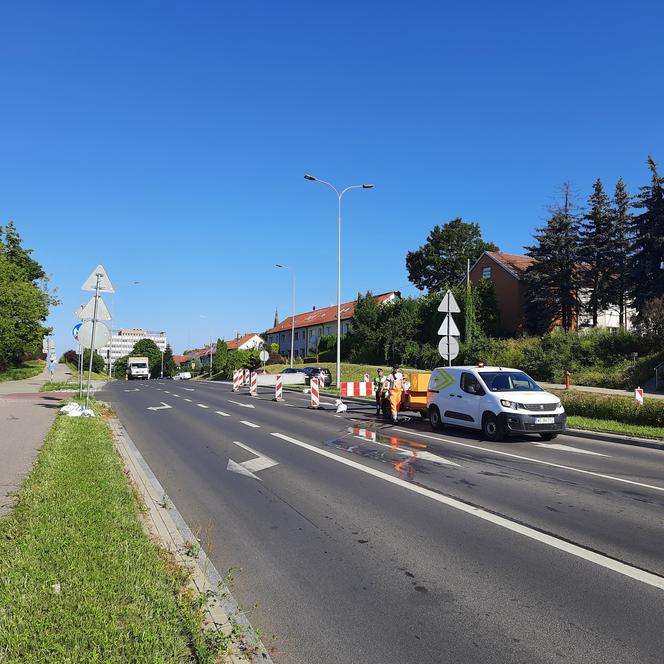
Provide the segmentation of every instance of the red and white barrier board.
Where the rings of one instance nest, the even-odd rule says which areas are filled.
[[[283,401],[283,382],[282,377],[279,373],[276,377],[275,388],[275,394],[274,401]]]
[[[358,397],[365,396],[369,397],[374,395],[373,382],[341,382],[341,397]]]
[[[319,382],[318,378],[312,377],[310,381],[310,389],[311,399],[310,408],[317,409],[319,406]]]
[[[233,371],[233,391],[238,392],[242,384],[243,375],[243,371],[237,369]]]
[[[251,372],[250,381],[250,395],[253,396],[258,396],[257,374],[255,372]]]
[[[244,383],[245,385],[249,385],[250,383],[250,371],[249,369],[245,369],[244,372]]]
[[[635,388],[635,399],[637,404],[642,405],[643,405],[644,401],[644,395],[643,388],[639,387]]]

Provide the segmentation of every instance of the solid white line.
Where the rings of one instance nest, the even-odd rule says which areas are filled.
[[[196,405],[202,408],[206,408],[205,409],[209,408],[208,406],[204,404],[199,403]]]
[[[572,555],[659,589],[664,590],[664,578],[578,546],[497,515],[459,500],[442,495],[424,487],[410,483],[354,461],[280,433],[273,432],[271,435],[355,469],[383,480],[475,517]]]
[[[250,427],[255,428],[260,428],[260,425],[258,425],[248,421],[239,421],[243,424]]]
[[[582,469],[524,456],[465,443],[432,435],[417,432],[397,427],[393,427],[393,429],[414,435],[474,449],[544,465],[611,480],[654,490],[664,492],[664,487],[642,483],[624,478]]]
[[[192,402],[192,399],[186,398],[183,399],[188,402]]]
[[[215,413],[221,416],[226,417],[228,417],[231,416],[227,413],[220,411],[215,411]]]

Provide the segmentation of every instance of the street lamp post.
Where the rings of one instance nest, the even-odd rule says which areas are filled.
[[[341,300],[341,218],[342,200],[343,196],[348,190],[356,188],[365,189],[370,189],[375,186],[371,184],[351,185],[340,191],[331,183],[317,178],[309,174],[305,174],[304,178],[310,181],[319,182],[328,186],[335,192],[338,198],[338,268],[337,291],[337,351],[336,368],[337,388],[340,389],[341,383]]]
[[[290,365],[292,369],[294,362],[294,342],[295,320],[295,273],[289,266],[281,264],[276,264],[276,268],[281,268],[289,270],[291,272],[292,282],[292,314],[291,337]]]
[[[164,350],[162,350],[161,353],[161,369],[160,376],[162,380],[164,376]]]

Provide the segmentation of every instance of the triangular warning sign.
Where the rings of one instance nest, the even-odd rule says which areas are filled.
[[[460,336],[460,332],[452,316],[448,316],[446,315],[438,331],[438,335],[453,336]],[[448,318],[449,320],[449,331],[448,328]]]
[[[92,320],[94,315],[95,297],[92,297],[88,303],[82,308],[78,315],[81,320]],[[96,320],[100,321],[107,320],[111,320],[111,316],[107,307],[103,299],[99,297],[97,308]]]
[[[86,280],[82,286],[81,289],[85,291],[96,291],[97,280],[99,277],[99,290],[105,292],[114,293],[114,289],[103,265],[99,264]]]
[[[451,291],[448,290],[440,304],[438,308],[438,312],[460,313],[460,309]]]

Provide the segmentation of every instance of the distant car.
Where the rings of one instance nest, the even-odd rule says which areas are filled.
[[[305,380],[306,384],[310,384],[310,378],[315,377],[322,381],[321,386],[324,387],[329,387],[332,383],[332,378],[330,370],[324,367],[304,367],[302,370],[307,377]]]
[[[182,372],[178,374],[177,374],[172,378],[175,380],[182,380],[191,379],[191,373],[189,372]]]

